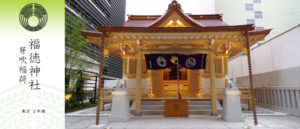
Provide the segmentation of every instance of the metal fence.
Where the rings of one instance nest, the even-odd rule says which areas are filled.
[[[84,71],[83,78],[84,76],[84,81],[82,85],[83,85],[82,87],[85,94],[87,94],[87,96],[89,100],[89,102],[93,102],[94,103],[96,102],[97,94],[97,88],[99,77],[98,78],[98,73],[88,71]]]

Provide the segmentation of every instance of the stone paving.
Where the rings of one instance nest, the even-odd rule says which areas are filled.
[[[108,121],[110,111],[105,111],[101,112],[101,122],[106,128],[111,129],[251,129],[249,128],[256,129],[300,129],[300,117],[296,116],[288,115],[284,113],[277,112],[261,108],[257,108],[258,116],[259,126],[253,126],[253,119],[251,111],[243,111],[245,118],[245,122],[225,122],[218,116],[213,117],[205,115],[191,115],[186,118],[166,118],[160,115],[149,115],[134,117],[130,121],[126,122],[115,122],[113,123]],[[90,108],[83,110],[66,114],[66,129],[88,129],[95,124],[95,116],[96,108]]]

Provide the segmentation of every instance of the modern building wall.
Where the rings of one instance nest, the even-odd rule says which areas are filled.
[[[216,13],[223,14],[223,20],[227,23],[231,25],[248,24],[255,24],[256,29],[266,29],[271,28],[273,29],[270,34],[266,38],[266,40],[270,39],[278,35],[299,24],[300,24],[300,0],[229,0],[215,0],[216,9]]]
[[[126,0],[66,0],[65,4],[76,10],[81,15],[87,19],[93,24],[94,24],[96,28],[98,25],[106,25],[119,26],[123,25],[123,24],[125,20],[125,16]]]
[[[97,26],[103,25],[112,26],[122,26],[125,20],[125,16],[126,0],[65,0],[65,12],[75,17],[78,17],[87,22],[86,26],[88,30],[96,30]],[[111,79],[116,78],[122,78],[122,60],[110,54],[108,58],[105,60],[104,69],[103,73],[104,73],[105,78]],[[92,63],[90,67],[85,70],[98,73],[99,69],[100,49],[94,45],[90,44],[86,44],[83,49],[88,49],[91,53],[81,55],[81,58],[86,60]],[[67,22],[66,25],[73,25]]]
[[[293,28],[287,31],[276,37],[267,41],[263,44],[251,50],[253,75],[253,78],[256,96],[258,99],[258,104],[264,106],[282,110],[291,113],[295,114],[300,115],[300,51],[300,25],[298,25]],[[249,87],[247,56],[239,56],[229,61],[229,76],[236,78],[237,85],[241,87]]]

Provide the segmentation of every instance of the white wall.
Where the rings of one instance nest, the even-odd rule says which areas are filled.
[[[205,94],[209,94],[211,93],[210,88],[210,78],[203,78],[201,79],[202,83],[201,81],[202,87],[202,93]],[[216,83],[215,81],[217,92],[217,94],[221,94],[223,89],[224,87],[225,89],[225,80],[222,78],[216,78]]]
[[[145,78],[143,79],[142,80],[142,93],[145,94],[149,94],[150,92],[150,79]],[[127,84],[127,88],[131,88],[135,89],[136,87],[136,79],[128,79]]]
[[[104,80],[104,87],[107,88],[113,88],[117,86],[117,80]],[[121,80],[120,79],[120,81],[121,81]]]
[[[257,74],[280,70],[292,68],[300,66],[300,25],[298,25],[298,26],[283,34],[275,38],[268,41],[262,45],[257,47],[252,50],[251,51],[251,58],[253,67],[253,74]],[[245,56],[239,56],[229,61],[229,73],[230,77],[238,77],[247,76],[248,74],[248,70],[247,57]]]
[[[300,26],[298,26],[298,27],[275,39],[276,40],[271,40],[270,44],[272,49],[272,53],[273,57],[272,57],[274,64],[274,70],[284,69],[293,67],[300,66]]]

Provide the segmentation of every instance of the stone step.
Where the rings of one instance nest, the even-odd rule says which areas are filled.
[[[211,101],[188,101],[188,104],[191,105],[211,105]]]
[[[189,110],[193,110],[202,109],[211,109],[211,105],[188,105]]]
[[[162,100],[143,100],[141,106],[141,111],[142,115],[164,115],[164,106],[165,102]],[[211,101],[207,100],[203,101],[199,101],[193,100],[192,101],[188,101],[189,115],[193,115],[200,114],[210,115],[211,113]],[[222,108],[219,103],[218,101],[217,104],[218,112],[221,113],[219,112],[223,109]],[[132,106],[131,104],[131,113],[134,113],[135,105],[135,101]]]
[[[188,107],[190,110],[201,109],[210,109],[211,107],[211,105],[188,105]],[[159,109],[163,110],[164,109],[164,105],[141,105],[141,109]]]
[[[143,109],[142,111],[141,109],[142,115],[164,115],[164,110],[156,110],[150,109],[152,110]],[[203,114],[207,115],[211,114],[211,109],[201,109],[197,110],[190,110],[188,111],[190,116],[191,115]]]
[[[164,101],[142,101],[142,105],[164,105]]]
[[[211,109],[204,109],[200,110],[191,110],[187,111],[189,112],[189,115],[193,115],[202,114],[208,115],[211,114]]]
[[[141,111],[142,115],[164,115],[164,109],[155,109],[157,110],[151,109],[142,109]]]
[[[141,109],[145,109],[146,110],[151,109],[156,110],[157,109],[164,110],[164,107],[166,106],[162,105],[141,105]]]
[[[154,100],[150,101],[142,101],[142,105],[164,105],[165,102],[161,100],[153,101]],[[191,105],[210,105],[211,103],[211,101],[188,101],[188,104]]]

